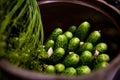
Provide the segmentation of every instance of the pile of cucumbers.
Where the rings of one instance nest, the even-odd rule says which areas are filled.
[[[44,70],[45,73],[54,73],[58,74],[73,75],[80,75],[87,74],[94,70],[100,69],[105,67],[109,64],[110,58],[110,57],[106,52],[108,48],[108,46],[105,42],[101,42],[100,38],[101,38],[102,34],[101,36],[100,29],[99,31],[97,30],[91,31],[90,28],[90,23],[86,21],[83,21],[78,27],[74,26],[70,26],[67,30],[63,32],[64,31],[60,28],[57,28],[53,30],[51,34],[49,36],[44,43],[44,47],[47,52],[48,50],[48,55],[49,57],[47,62],[46,63]]]

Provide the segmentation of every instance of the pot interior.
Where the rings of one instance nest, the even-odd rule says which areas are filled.
[[[104,42],[106,42],[108,45],[108,50],[107,52],[110,56],[111,60],[117,56],[119,51],[120,45],[119,40],[120,42],[120,32],[119,34],[120,29],[116,27],[115,23],[113,23],[117,21],[115,21],[110,17],[109,17],[111,14],[112,13],[106,14],[104,11],[97,9],[97,7],[89,5],[82,3],[75,3],[57,2],[51,2],[47,3],[42,3],[41,2],[40,7],[42,18],[42,20],[44,28],[45,39],[50,35],[54,28],[55,29],[56,27],[60,27],[64,30],[62,31],[68,30],[66,29],[72,25],[78,26],[84,21],[88,21],[91,25],[91,31],[96,30],[100,30],[102,35],[101,41]]]

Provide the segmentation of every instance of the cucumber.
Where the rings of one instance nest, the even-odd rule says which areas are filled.
[[[78,48],[76,47],[79,47],[80,43],[80,39],[76,37],[74,37],[69,41],[68,46],[68,51],[74,51]]]
[[[82,41],[84,41],[87,36],[88,32],[90,28],[90,26],[89,22],[85,21],[81,23],[78,27],[75,33],[76,38],[77,37]]]
[[[86,65],[90,66],[92,62],[93,58],[92,53],[90,51],[86,50],[87,51],[83,51],[80,56],[80,64],[82,65]]]
[[[85,42],[84,44],[80,46],[76,52],[78,54],[82,54],[80,53],[86,50],[92,51],[93,49],[93,44],[89,42]]]
[[[61,59],[62,59],[65,54],[65,50],[63,48],[59,47],[60,48],[55,49],[52,55],[50,56],[49,61],[51,64],[55,64],[59,63]]]
[[[94,70],[96,70],[104,68],[108,66],[110,64],[107,62],[101,62],[99,63],[94,66]]]
[[[68,69],[67,67],[63,73],[65,75],[76,75],[77,73],[75,68],[73,67],[68,67]]]
[[[66,67],[76,67],[79,63],[79,58],[80,58],[78,54],[74,53],[70,53],[72,54],[68,54],[63,61],[63,63],[65,66]]]
[[[95,45],[100,38],[101,38],[101,34],[100,31],[95,31],[91,32],[87,39],[87,42],[90,42]]]
[[[45,73],[52,74],[56,73],[55,67],[52,65],[47,65],[47,66],[44,70]]]
[[[72,32],[68,31],[67,30],[64,34],[68,39],[69,41],[73,36]]]
[[[72,32],[73,35],[76,31],[77,27],[73,25],[69,27],[68,30],[68,31]]]
[[[82,66],[80,66],[76,68],[77,74],[79,75],[88,74],[92,71],[91,70],[88,66],[84,65]]]
[[[54,49],[56,49],[60,47],[64,48],[64,50],[66,50],[68,42],[68,41],[67,37],[63,34],[61,35],[60,35],[57,37]]]
[[[108,54],[103,53],[99,55],[98,55],[96,59],[97,61],[97,63],[101,62],[105,62],[103,61],[107,62],[111,59],[110,58]]]
[[[50,35],[47,40],[54,40],[55,41],[58,36],[59,35],[63,33],[63,30],[60,28],[55,28]]]
[[[55,44],[54,40],[48,40],[45,45],[45,49],[47,52],[49,48],[52,47],[53,49],[54,45],[54,42]]]
[[[95,47],[95,51],[96,50],[100,52],[104,52],[107,51],[108,46],[107,45],[106,43],[100,42],[102,43],[98,43]]]
[[[57,73],[61,73],[65,70],[65,66],[63,64],[59,63],[55,65],[55,68]]]

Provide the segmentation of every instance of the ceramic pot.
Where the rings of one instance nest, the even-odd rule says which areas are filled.
[[[45,39],[46,39],[54,28],[59,27],[60,27],[65,31],[69,26],[74,25],[78,26],[81,22],[86,21],[90,22],[93,31],[94,30],[101,30],[102,37],[102,41],[106,42],[108,45],[108,52],[110,56],[111,60],[109,66],[103,69],[98,70],[86,75],[71,76],[67,76],[50,74],[45,74],[32,71],[25,70],[20,68],[16,67],[3,59],[0,60],[0,67],[1,69],[6,75],[8,77],[11,79],[20,80],[112,80],[116,72],[119,68],[120,66],[119,61],[120,63],[120,41],[120,12],[119,10],[103,1],[95,0],[54,0],[51,1],[47,0],[41,1],[43,0],[38,0],[38,3],[40,7],[42,17],[43,27],[44,25]]]

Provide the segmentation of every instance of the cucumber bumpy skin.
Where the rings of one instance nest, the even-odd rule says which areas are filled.
[[[67,30],[64,34],[68,39],[69,41],[73,36],[72,32],[68,31]]]
[[[79,75],[88,74],[92,71],[91,70],[88,66],[84,65],[82,66],[80,66],[76,68],[77,74]]]
[[[45,73],[52,74],[56,73],[55,67],[52,65],[47,65],[47,66],[44,70]]]
[[[86,41],[87,42],[91,42],[94,46],[101,37],[101,35],[100,31],[94,31],[92,32],[91,32]]]
[[[72,32],[73,36],[76,31],[77,27],[73,25],[69,27],[68,30],[68,31]]]
[[[110,60],[110,58],[108,54],[103,53],[98,55],[96,55],[98,56],[94,59],[92,64],[94,67],[100,63],[102,64],[102,62],[109,62]]]
[[[59,63],[55,65],[55,68],[57,73],[61,73],[65,70],[65,66],[61,63]]]
[[[68,51],[74,51],[78,48],[76,47],[79,47],[80,43],[80,39],[76,37],[74,37],[69,41],[68,46]]]
[[[99,55],[98,55],[96,59],[98,63],[101,62],[105,62],[103,61],[107,62],[110,61],[110,58],[108,54],[103,53]]]
[[[60,48],[55,49],[52,55],[50,56],[49,61],[51,64],[55,64],[59,63],[61,59],[62,59],[65,54],[65,50],[63,48],[59,47]]]
[[[45,45],[45,49],[47,52],[49,48],[52,47],[53,49],[54,45],[54,42],[55,44],[54,40],[48,40]]]
[[[90,66],[92,62],[93,58],[92,53],[90,51],[86,50],[87,51],[83,51],[80,56],[80,65],[86,65]]]
[[[64,48],[65,51],[67,48],[68,41],[67,37],[63,34],[61,35],[60,35],[57,37],[54,49],[56,49],[60,47]]]
[[[82,41],[84,41],[87,36],[88,32],[90,28],[90,26],[89,22],[85,21],[81,23],[77,29],[75,33],[76,38],[77,37]]]
[[[78,54],[82,54],[80,53],[86,50],[92,51],[93,49],[93,44],[90,42],[85,42],[84,44],[80,46],[76,52]]]
[[[63,30],[61,28],[57,28],[55,29],[54,29],[50,35],[47,40],[54,40],[55,41],[58,36],[59,35],[63,33]]]
[[[107,45],[106,43],[100,42],[102,43],[98,43],[95,47],[95,51],[96,50],[100,52],[104,52],[107,51],[108,46]]]
[[[104,68],[110,64],[107,62],[101,62],[95,65],[94,66],[94,70],[96,70]]]
[[[68,69],[67,67],[63,73],[65,75],[76,75],[77,73],[75,68],[73,67],[68,67]]]
[[[79,55],[75,53],[70,53],[72,54],[68,54],[63,61],[63,63],[65,66],[66,67],[76,67],[79,63],[79,59],[80,59]]]

